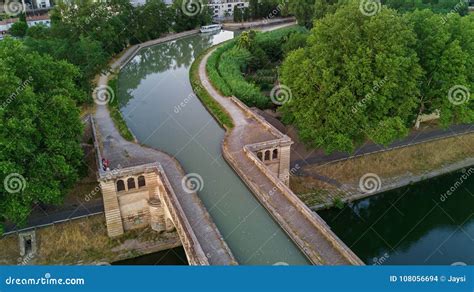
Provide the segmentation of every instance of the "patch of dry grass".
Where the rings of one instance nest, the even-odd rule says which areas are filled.
[[[385,152],[369,155],[353,159],[325,165],[321,166],[313,165],[305,167],[305,172],[312,172],[321,174],[337,180],[342,183],[349,183],[357,181],[365,174],[369,172],[374,173],[383,178],[388,178],[395,177],[407,174],[420,175],[433,170],[440,169],[449,164],[461,161],[470,157],[474,157],[474,134],[460,136],[444,139],[403,148]]]
[[[13,265],[18,264],[18,258],[20,257],[19,248],[18,236],[14,235],[4,236],[0,241],[0,265]]]
[[[85,264],[97,262],[110,262],[141,254],[140,248],[156,246],[161,243],[172,242],[177,239],[177,233],[158,233],[149,228],[135,230],[126,232],[124,235],[117,238],[109,238],[107,234],[104,215],[99,215],[39,229],[35,232],[38,243],[38,252],[31,262],[31,263],[43,265],[62,264],[76,264],[81,263]],[[5,264],[16,264],[19,257],[18,235],[10,235],[0,239],[0,263]]]

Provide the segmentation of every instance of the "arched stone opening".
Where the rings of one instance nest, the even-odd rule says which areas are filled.
[[[128,178],[127,183],[128,190],[130,190],[136,188],[135,179],[133,178]]]
[[[142,175],[138,177],[138,188],[145,187],[146,185],[145,177]]]
[[[263,161],[263,156],[262,152],[257,152],[257,156],[259,160]]]
[[[272,159],[278,159],[278,149],[274,149],[273,152]]]
[[[125,191],[125,184],[123,180],[118,180],[116,183],[117,192]]]
[[[264,160],[266,161],[270,160],[270,156],[271,154],[270,150],[266,150],[268,151],[265,151],[265,155]]]

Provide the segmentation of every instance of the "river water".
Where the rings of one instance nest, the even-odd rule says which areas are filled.
[[[357,201],[347,206],[342,210],[332,209],[318,212],[340,238],[367,264],[378,264],[397,265],[401,264],[418,265],[461,265],[465,264],[474,265],[474,174],[467,176],[468,172],[461,171]],[[449,189],[453,194],[444,196]],[[468,179],[462,178],[464,174]]]
[[[217,34],[197,35],[143,49],[122,70],[119,76],[119,90],[118,95],[121,105],[121,111],[129,127],[141,143],[163,151],[177,158],[187,173],[194,173],[202,177],[203,184],[199,195],[239,263],[250,265],[266,265],[279,264],[300,265],[310,263],[258,201],[224,160],[221,154],[221,145],[225,133],[193,93],[189,79],[189,69],[194,59],[205,49],[234,37],[234,32],[223,31]]]

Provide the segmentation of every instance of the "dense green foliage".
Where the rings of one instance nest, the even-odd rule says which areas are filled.
[[[473,76],[474,44],[473,16],[463,17],[453,14],[446,16],[438,15],[430,11],[419,11],[402,15],[385,7],[374,16],[368,17],[360,13],[358,0],[339,7],[336,12],[316,21],[305,48],[291,52],[282,66],[281,81],[291,89],[293,98],[281,107],[286,122],[294,123],[298,127],[301,139],[314,147],[321,147],[330,152],[338,150],[350,152],[368,139],[385,146],[398,138],[405,137],[419,115],[440,111],[442,124],[446,126],[456,123],[474,121],[472,101],[467,100],[457,105],[448,97],[450,89],[456,86],[463,86],[472,92],[474,88]],[[443,17],[449,17],[443,25]]]
[[[440,117],[442,126],[448,126],[454,123],[468,123],[474,121],[474,104],[462,100],[468,98],[467,93],[460,92],[457,102],[452,101],[456,98],[454,93],[448,94],[453,86],[460,85],[469,88],[472,95],[474,91],[474,15],[465,18],[455,14],[447,16],[436,14],[429,10],[423,10],[405,14],[405,16],[413,25],[417,38],[415,49],[420,60],[419,63],[423,70],[423,75],[421,80],[418,110],[418,114],[429,114],[439,109]]]
[[[275,69],[283,58],[283,55],[289,50],[298,48],[305,43],[305,34],[303,29],[298,27],[293,27],[265,33],[257,33],[253,31],[244,32],[234,41],[228,43],[218,48],[210,57],[207,66],[208,73],[211,80],[221,93],[227,96],[234,95],[249,106],[255,106],[261,108],[266,108],[271,104],[270,98],[263,93],[262,90],[268,90],[272,88],[277,80],[276,71]],[[289,40],[295,41],[295,43],[290,45]]]
[[[457,13],[461,15],[466,15],[468,12],[468,7],[467,3],[463,0],[420,0],[416,1],[398,0],[381,0],[382,4],[386,5],[391,8],[393,8],[401,12],[412,11],[416,9],[429,9],[436,13],[446,13],[453,12]]]
[[[210,49],[202,53],[196,59],[192,65],[190,71],[190,79],[192,86],[193,90],[203,103],[209,111],[221,125],[227,129],[230,129],[234,127],[232,120],[226,111],[222,107],[214,98],[210,96],[206,89],[202,87],[199,75],[199,67],[203,57],[208,53]]]
[[[67,191],[76,182],[81,165],[82,153],[79,140],[82,130],[78,106],[90,101],[92,82],[96,75],[107,69],[109,60],[130,45],[157,38],[172,31],[183,31],[210,22],[210,14],[206,9],[198,10],[197,14],[184,16],[178,0],[171,8],[167,6],[160,0],[149,0],[144,6],[133,7],[128,0],[95,1],[91,0],[74,0],[70,1],[57,1],[51,15],[51,28],[39,25],[28,28],[24,19],[16,23],[10,32],[14,36],[23,38],[21,43],[8,38],[0,43],[0,95],[2,103],[0,110],[1,126],[0,173],[3,180],[14,174],[17,180],[12,180],[12,186],[20,182],[20,190],[13,193],[3,187],[0,193],[0,222],[10,220],[16,223],[24,223],[34,203],[60,203]],[[134,139],[122,119],[117,104],[111,103],[111,114],[123,136],[130,140]]]
[[[119,98],[112,98],[109,103],[109,109],[110,115],[121,136],[129,141],[134,141],[135,139],[133,135],[127,125],[120,110]],[[118,93],[118,77],[114,76],[109,80],[108,85],[115,93]]]
[[[208,1],[196,0],[174,0],[171,7],[172,21],[173,22],[172,27],[177,32],[189,30],[201,26],[211,23],[212,19],[212,13],[211,8],[207,6]],[[183,3],[189,5],[188,8],[183,9]],[[194,13],[198,13],[195,16]]]
[[[231,41],[227,43],[218,47],[215,51],[208,59],[206,66],[207,73],[214,86],[225,96],[231,96],[232,92],[230,88],[224,79],[223,79],[218,70],[218,64],[221,57],[223,53],[227,51],[231,48],[235,46],[235,41]]]
[[[9,34],[12,36],[17,37],[23,37],[25,36],[28,29],[28,25],[27,25],[26,21],[18,21],[13,24],[9,30]]]
[[[272,19],[276,17],[284,16],[288,15],[288,9],[287,0],[249,0],[249,7],[244,8],[234,7],[233,16],[234,21],[238,22],[261,19]]]
[[[82,131],[82,127],[75,101],[83,99],[83,92],[76,87],[75,82],[80,73],[74,66],[64,61],[57,61],[48,56],[40,56],[37,52],[32,52],[20,42],[8,38],[0,42],[0,96],[1,100],[0,115],[0,176],[2,180],[2,187],[0,191],[0,221],[10,220],[18,224],[24,224],[34,203],[60,203],[69,188],[74,184],[78,177],[78,171],[81,167],[82,151],[79,144]]]
[[[91,92],[91,80],[100,72],[107,69],[108,62],[112,56],[122,52],[127,46],[158,38],[164,34],[173,31],[179,32],[194,28],[210,22],[210,15],[208,10],[204,9],[195,15],[190,16],[185,15],[181,6],[182,1],[176,1],[172,6],[168,7],[160,0],[149,0],[145,5],[133,7],[128,0],[95,1],[91,0],[74,0],[56,4],[51,16],[52,24],[51,28],[38,26],[29,28],[25,42],[29,47],[43,54],[48,54],[57,59],[66,60],[79,68],[81,72],[80,86],[87,91]]]
[[[289,3],[289,12],[296,17],[300,25],[303,25],[308,28],[312,28],[314,19],[320,19],[329,13],[333,13],[342,5],[349,3],[352,0],[291,0]],[[418,9],[429,9],[436,13],[443,13],[445,14],[451,12],[457,13],[460,15],[466,15],[468,12],[468,5],[462,0],[381,0],[380,3],[395,9],[400,12],[406,12]],[[368,9],[375,10],[377,5],[375,0],[371,3],[368,1],[359,1],[359,5],[367,5]]]

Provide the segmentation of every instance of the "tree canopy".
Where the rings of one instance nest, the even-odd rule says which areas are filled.
[[[33,53],[20,42],[8,38],[0,42],[0,96],[1,100],[0,115],[0,175],[4,184],[0,191],[0,221],[7,219],[19,224],[25,223],[34,203],[60,203],[69,188],[77,181],[82,155],[79,140],[83,130],[75,100],[81,100],[83,92],[76,87],[75,82],[79,74],[78,69],[64,61],[56,61],[48,56],[41,56],[37,53]]]
[[[314,147],[321,147],[330,152],[338,150],[351,152],[367,139],[385,145],[405,136],[421,114],[440,113],[440,124],[445,127],[459,123],[469,123],[474,121],[474,107],[469,97],[474,88],[474,25],[474,15],[461,17],[458,13],[439,14],[427,9],[400,14],[384,5],[374,16],[367,16],[360,12],[357,1],[350,1],[316,22],[305,48],[290,52],[281,69],[281,82],[292,89],[293,99],[281,107],[285,121],[294,123],[299,129],[302,140]]]
[[[337,150],[352,151],[367,138],[381,144],[386,144],[407,134],[409,128],[414,116],[413,112],[417,106],[418,86],[422,73],[414,47],[416,43],[416,36],[407,20],[399,17],[395,11],[385,8],[375,16],[368,17],[360,13],[358,3],[354,2],[340,7],[336,12],[316,22],[305,48],[293,51],[284,62],[281,72],[281,82],[290,88],[294,97],[281,108],[285,120],[293,122],[299,129],[302,140],[314,147],[321,147],[330,152]]]

